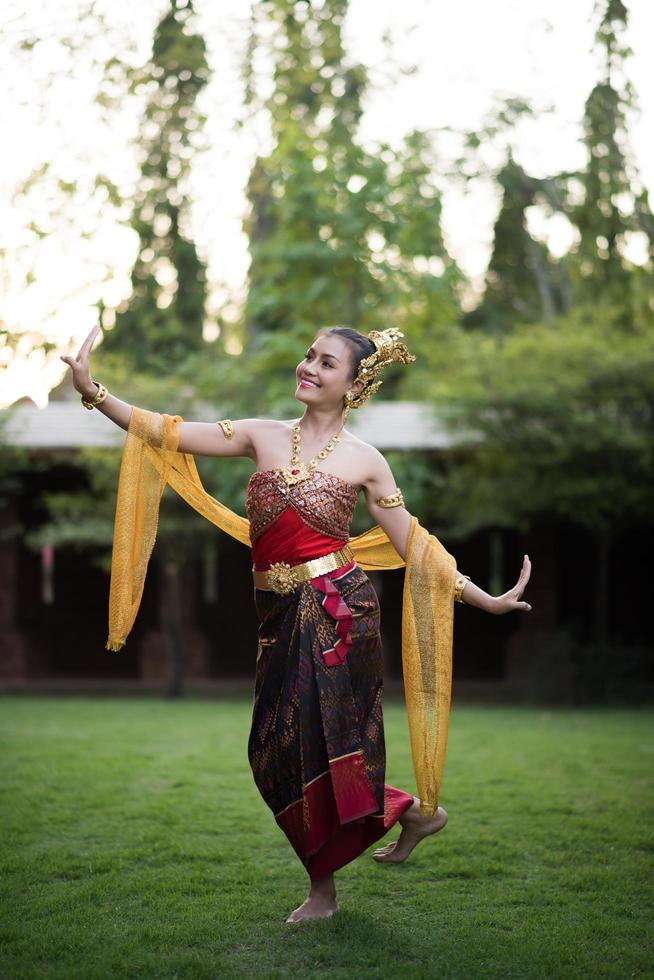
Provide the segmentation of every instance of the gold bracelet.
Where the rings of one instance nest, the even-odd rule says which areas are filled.
[[[94,397],[88,400],[83,394],[81,397],[81,401],[84,407],[90,410],[99,405],[105,400],[108,394],[107,388],[100,382],[93,381],[91,382],[98,385],[98,390]]]
[[[223,432],[226,439],[228,440],[232,438],[234,434],[234,429],[233,424],[231,420],[223,420],[215,423],[220,426]]]
[[[455,582],[454,601],[461,603],[463,603],[462,593],[467,582],[470,581],[470,576],[459,574],[458,573]]]
[[[405,503],[401,489],[397,488],[395,492],[391,495],[379,498],[376,502],[377,505],[383,508],[405,507]]]

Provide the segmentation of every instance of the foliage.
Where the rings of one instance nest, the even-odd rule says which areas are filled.
[[[170,365],[182,362],[189,352],[201,350],[206,346],[202,335],[206,297],[205,270],[190,236],[188,224],[189,201],[186,184],[193,156],[202,145],[201,132],[204,118],[196,107],[197,96],[209,78],[204,39],[191,31],[193,7],[190,0],[171,0],[170,8],[156,28],[150,62],[143,70],[139,83],[149,94],[139,138],[141,174],[133,210],[132,225],[139,238],[138,256],[132,272],[132,295],[120,310],[114,328],[105,335],[104,352],[117,352],[137,370],[170,370]]]
[[[636,111],[635,94],[626,74],[626,62],[630,53],[624,37],[628,21],[628,11],[622,0],[605,0],[597,7],[600,14],[596,40],[596,49],[602,60],[602,76],[586,99],[583,123],[587,162],[585,170],[563,182],[566,191],[568,212],[580,235],[575,257],[578,272],[577,293],[582,302],[602,300],[619,309],[622,326],[630,327],[633,319],[632,300],[634,265],[628,256],[629,245],[637,235],[644,239],[648,276],[651,288],[654,251],[654,218],[631,151],[628,126]]]
[[[594,44],[601,75],[585,102],[581,134],[587,157],[583,168],[536,178],[520,166],[510,141],[521,118],[534,110],[515,100],[507,100],[505,113],[499,112],[477,133],[466,134],[467,159],[460,161],[465,181],[483,175],[469,167],[489,140],[509,141],[503,167],[485,172],[498,184],[502,199],[494,228],[494,238],[482,302],[463,319],[466,325],[492,332],[510,332],[515,324],[549,322],[575,305],[607,304],[617,313],[616,328],[629,330],[651,306],[650,301],[653,282],[654,216],[630,146],[629,128],[637,113],[636,96],[627,74],[628,48],[624,39],[629,14],[622,0],[601,0],[596,5],[597,32]],[[530,229],[530,211],[538,211],[541,226],[554,216],[567,218],[572,239],[570,250],[561,259],[554,256],[542,233]]]
[[[15,512],[15,502],[21,497],[23,473],[29,464],[26,451],[21,448],[7,446],[0,443],[0,546],[24,533],[24,528]]]
[[[42,500],[48,515],[48,520],[25,535],[27,545],[38,550],[44,543],[91,552],[92,561],[108,572],[110,568],[116,497],[121,451],[103,448],[81,447],[58,461],[79,470],[81,485],[71,492],[53,491],[44,494]],[[162,496],[157,534],[156,554],[161,557],[172,556],[181,563],[195,561],[204,543],[216,542],[217,529],[202,519],[168,487]],[[240,513],[244,513],[244,488],[253,464],[248,460],[221,460],[196,458],[198,469],[206,491]],[[154,410],[169,411],[174,394],[174,382],[160,385],[150,376],[138,375],[131,381],[136,403],[148,404]],[[187,393],[187,407],[179,394],[174,403],[178,413],[187,418],[193,418],[194,414]],[[17,476],[35,465],[22,455],[10,472]],[[0,470],[0,491],[5,481]]]
[[[511,329],[514,323],[544,320],[549,321],[558,313],[565,312],[570,304],[570,283],[565,261],[554,259],[547,245],[532,234],[528,226],[528,210],[539,203],[554,211],[561,211],[562,201],[555,182],[549,178],[537,179],[526,173],[509,152],[508,159],[496,177],[502,192],[502,203],[494,227],[493,249],[486,274],[486,287],[482,303],[465,318],[466,325],[492,332],[505,332]]]
[[[496,178],[504,189],[482,303],[463,319],[470,335],[451,333],[444,348],[441,376],[427,384],[433,404],[458,441],[458,450],[448,455],[444,518],[451,523],[451,534],[466,535],[479,528],[525,528],[540,516],[555,515],[590,530],[595,550],[594,632],[597,649],[605,649],[608,638],[608,600],[611,542],[616,533],[627,527],[652,526],[654,464],[651,431],[654,401],[651,316],[652,312],[654,219],[629,147],[629,125],[635,114],[635,97],[626,73],[627,48],[624,39],[628,11],[621,0],[603,0],[597,6],[596,48],[602,72],[586,103],[582,125],[588,161],[581,170],[536,180],[525,172],[511,154]],[[563,260],[554,260],[548,245],[529,230],[529,212],[535,205],[545,217],[563,213],[571,224],[575,242]],[[520,105],[506,116],[509,124],[524,111]],[[645,244],[638,262],[633,248]]]
[[[538,514],[559,514],[593,531],[650,523],[654,502],[654,444],[650,435],[654,421],[654,350],[649,323],[616,343],[615,318],[607,311],[577,309],[550,326],[533,324],[517,327],[508,338],[474,337],[449,390],[445,384],[437,396],[438,412],[466,451],[453,457],[447,474],[450,491],[443,502],[460,533],[490,526],[524,526]]]
[[[441,200],[434,176],[437,166],[431,139],[424,133],[412,132],[400,148],[363,146],[356,138],[367,81],[363,66],[351,62],[344,53],[342,35],[348,0],[327,0],[322,5],[289,4],[284,0],[262,0],[256,5],[250,59],[245,71],[249,92],[255,93],[253,58],[259,47],[273,60],[273,88],[268,98],[254,107],[267,112],[273,143],[271,151],[256,160],[249,180],[250,215],[246,224],[252,258],[245,314],[247,343],[252,355],[252,374],[266,378],[266,394],[276,406],[289,390],[289,374],[319,326],[346,322],[364,331],[393,323],[405,331],[411,344],[421,343],[427,354],[435,330],[456,318],[455,286],[460,277],[444,245],[440,228]],[[272,43],[267,45],[260,29],[263,22],[275,28]]]
[[[51,366],[56,349],[73,342],[70,324],[102,294],[115,292],[117,272],[114,251],[106,248],[106,226],[122,221],[128,189],[124,166],[115,166],[105,148],[109,141],[114,146],[128,128],[132,102],[130,94],[136,43],[120,17],[108,16],[94,0],[83,1],[57,9],[57,17],[35,17],[30,8],[7,10],[2,30],[6,64],[2,82],[8,121],[3,142],[9,146],[21,135],[20,162],[14,180],[8,180],[3,192],[12,218],[5,223],[0,251],[0,347],[3,365],[16,360],[28,361],[33,372]],[[17,320],[17,296],[28,313],[25,323]],[[56,279],[50,274],[53,267],[60,273]]]
[[[87,488],[77,487],[71,492],[51,491],[43,494],[42,499],[48,514],[47,522],[29,530],[25,537],[26,544],[35,550],[47,544],[88,553],[99,566],[108,572],[110,567],[110,552],[113,534],[113,524],[115,508],[115,497],[120,459],[120,452],[103,449],[83,448],[61,461],[81,470],[82,479],[86,478]]]
[[[150,62],[135,80],[135,87],[148,93],[139,140],[141,174],[132,214],[132,225],[139,238],[139,253],[132,274],[132,293],[93,360],[96,371],[117,391],[128,391],[131,402],[144,404],[153,410],[186,415],[196,393],[188,363],[189,353],[204,354],[207,348],[203,335],[205,299],[205,271],[188,232],[189,203],[186,183],[194,152],[201,147],[202,116],[196,108],[196,97],[209,78],[204,39],[192,30],[192,0],[172,0],[155,31]],[[85,473],[87,488],[73,493],[50,493],[45,496],[50,521],[29,535],[28,543],[34,548],[45,542],[86,550],[92,547],[96,560],[108,570],[113,527],[119,453],[83,449],[70,460]],[[181,499],[169,493],[162,502],[158,526],[158,556],[163,559],[159,597],[164,638],[171,667],[170,694],[181,693],[182,640],[179,569],[183,564],[196,559],[202,542],[211,540],[213,529],[199,520]]]
[[[382,395],[420,400],[446,423],[459,445],[438,463],[415,453],[390,458],[411,510],[433,526],[464,536],[480,528],[524,527],[544,513],[572,519],[600,535],[641,522],[652,524],[652,316],[654,219],[631,151],[629,130],[637,105],[627,74],[627,9],[622,0],[603,0],[597,6],[599,77],[585,105],[582,131],[588,160],[580,170],[536,178],[523,167],[511,142],[516,126],[532,109],[519,99],[507,100],[481,132],[468,134],[461,171],[466,181],[480,177],[472,168],[485,141],[506,140],[504,163],[490,174],[501,199],[483,300],[464,317],[458,301],[465,284],[444,243],[441,227],[443,162],[435,150],[435,133],[411,132],[400,146],[362,144],[360,123],[369,83],[365,68],[348,57],[342,36],[349,0],[323,0],[319,3],[255,0],[244,76],[250,110],[267,121],[271,140],[253,164],[248,185],[250,208],[245,224],[252,259],[242,324],[224,324],[220,342],[210,346],[202,341],[206,271],[188,231],[188,170],[202,143],[203,118],[196,101],[208,78],[206,44],[193,25],[192,4],[171,0],[155,33],[151,61],[139,72],[110,57],[101,65],[98,104],[110,115],[125,96],[125,82],[145,106],[138,146],[142,171],[131,217],[140,250],[132,275],[133,294],[95,356],[104,381],[138,405],[202,420],[263,414],[296,417],[292,371],[318,326],[346,322],[364,330],[393,323],[402,329],[418,359],[410,369],[389,374]],[[117,460],[80,453],[76,458],[89,475],[89,498],[51,500],[57,541],[89,540],[107,551]],[[208,490],[241,512],[248,461],[198,461]],[[568,217],[576,243],[558,260],[530,224],[532,209]],[[181,536],[179,504],[165,496],[162,509],[161,547]],[[45,182],[73,199],[83,188],[66,184],[58,170],[31,174],[24,187],[27,195]],[[98,201],[118,210],[123,194],[106,173],[91,181]],[[35,243],[47,239],[47,222],[30,230]],[[190,544],[195,541],[196,515],[188,514]],[[631,256],[640,241],[645,259],[639,266]],[[271,68],[271,80],[257,74],[261,64]]]

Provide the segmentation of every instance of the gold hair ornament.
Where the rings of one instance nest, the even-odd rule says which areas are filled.
[[[359,392],[348,392],[345,397],[345,403],[346,409],[361,407],[379,388],[383,381],[377,377],[383,369],[392,362],[408,364],[415,359],[401,339],[405,335],[396,328],[392,327],[382,331],[370,331],[367,336],[374,343],[376,350],[360,362],[357,375],[353,383],[361,383],[363,387]]]

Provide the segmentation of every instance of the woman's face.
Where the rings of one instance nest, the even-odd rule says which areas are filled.
[[[337,405],[342,404],[345,393],[352,388],[352,360],[349,345],[338,336],[327,334],[321,334],[315,339],[296,369],[297,386],[295,396],[299,400],[307,404],[323,404],[332,402]]]

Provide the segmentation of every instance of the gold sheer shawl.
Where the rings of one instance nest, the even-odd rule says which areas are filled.
[[[422,813],[431,815],[436,812],[445,759],[450,704],[455,570],[455,559],[413,517],[408,539],[406,562],[397,553],[383,530],[377,526],[349,541],[359,566],[367,570],[382,570],[405,567],[402,621],[402,653],[404,686],[413,764]],[[123,647],[139,610],[148,563],[156,540],[160,499],[168,483],[190,506],[216,526],[249,547],[249,522],[209,495],[203,487],[192,455],[177,452],[180,416],[164,415],[133,407],[122,456],[116,505],[109,604],[109,636],[106,649],[117,651]]]

